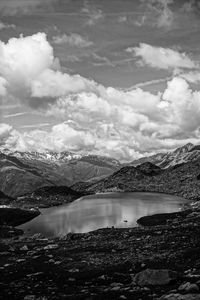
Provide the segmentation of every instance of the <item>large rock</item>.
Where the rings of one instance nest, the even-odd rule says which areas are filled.
[[[161,269],[157,270],[151,269],[147,269],[143,271],[142,271],[135,275],[134,279],[135,283],[141,286],[146,286],[153,285],[151,286],[158,285],[165,285],[169,284],[172,279],[175,278],[176,273],[166,269]]]
[[[180,286],[179,286],[178,290],[180,291],[191,292],[198,292],[199,290],[199,289],[198,285],[193,283],[187,282],[185,283]]]

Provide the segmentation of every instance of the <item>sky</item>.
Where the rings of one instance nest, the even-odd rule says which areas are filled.
[[[170,150],[190,142],[198,145],[200,133],[200,1],[187,0],[0,0],[0,147],[16,151],[70,151],[82,154],[88,153],[110,156],[124,162],[133,160],[143,156]]]

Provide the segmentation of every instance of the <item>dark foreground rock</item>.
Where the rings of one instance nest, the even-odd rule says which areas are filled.
[[[176,278],[176,272],[173,272],[167,269],[160,269],[156,270],[152,269],[146,269],[146,270],[139,272],[134,278],[135,283],[136,283],[140,286],[147,286],[166,285],[170,283],[170,282]]]
[[[23,234],[24,233],[23,230],[12,227],[11,226],[3,225],[4,226],[0,226],[0,239],[5,238],[10,238],[18,236]]]
[[[4,207],[6,208],[0,208],[0,226],[4,225],[13,226],[18,226],[31,220],[41,214],[40,213],[38,210],[27,210],[16,208]]]
[[[148,216],[145,216],[138,219],[137,222],[139,225],[146,226],[167,225],[166,224],[170,221],[175,220],[179,220],[183,219],[189,215],[193,211],[190,209],[186,209],[188,210],[178,211],[180,212],[166,213],[156,214]]]
[[[200,214],[196,211],[180,219],[168,220],[168,224],[142,228],[142,227],[126,229],[103,229],[84,234],[69,234],[62,238],[48,239],[39,235],[31,237],[17,237],[10,239],[1,239],[0,244],[0,299],[13,300],[17,299],[21,300],[36,299],[40,300],[63,299],[100,299],[104,300],[115,299],[145,300],[152,299],[159,299],[198,300],[200,285]]]

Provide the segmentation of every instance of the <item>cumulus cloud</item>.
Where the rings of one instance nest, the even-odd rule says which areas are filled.
[[[88,80],[78,75],[71,75],[60,71],[59,61],[54,58],[53,49],[44,33],[38,33],[31,36],[22,37],[22,35],[18,38],[12,38],[6,43],[0,42],[0,75],[2,79],[0,77],[0,91],[4,91],[5,85],[7,88],[7,92],[15,97],[17,97],[22,101],[27,101],[27,99],[34,101],[35,97],[41,98],[44,97],[57,97],[72,93],[77,93],[83,91],[88,91],[96,89],[96,83],[91,80]]]
[[[20,133],[7,124],[0,124],[0,140],[7,138],[5,142],[5,147],[16,150],[21,151],[36,151],[43,152],[48,150],[53,151],[61,151],[66,150],[75,151],[79,151],[83,150],[88,151],[95,147],[95,141],[91,134],[82,130],[77,130],[71,127],[65,123],[61,123],[52,127],[50,132],[38,129],[23,133]]]
[[[8,90],[14,93],[17,91],[21,92],[23,90],[29,87],[31,81],[35,78],[45,69],[53,65],[53,50],[49,43],[47,42],[45,34],[39,33],[32,36],[26,37],[20,36],[20,38],[12,38],[6,43],[0,42],[0,75],[7,81],[8,85]]]
[[[53,37],[53,43],[58,44],[66,44],[72,46],[74,46],[82,48],[88,47],[93,45],[93,43],[86,38],[80,35],[75,33],[71,33],[70,35],[65,34],[61,35],[58,35]]]
[[[28,105],[37,101],[37,108],[44,117],[53,117],[58,124],[51,127],[47,130],[38,129],[36,130],[26,127],[26,131],[22,133],[12,128],[7,124],[0,125],[1,144],[8,148],[23,151],[37,150],[42,151],[50,150],[55,151],[67,150],[81,152],[91,152],[113,156],[122,160],[131,160],[142,155],[140,153],[159,151],[179,146],[186,142],[198,140],[200,136],[200,92],[192,90],[189,84],[193,80],[198,81],[200,71],[196,70],[185,73],[181,72],[167,79],[168,83],[163,93],[154,94],[143,90],[139,87],[134,87],[128,90],[124,90],[111,87],[106,87],[82,76],[63,73],[54,55],[53,50],[44,33],[38,33],[32,36],[9,39],[8,43],[0,42],[0,95],[4,98],[15,96]],[[168,49],[153,47],[142,43],[136,51],[145,63],[154,67],[166,69],[171,68],[180,68],[185,69],[196,68],[196,64],[185,54]]]
[[[198,64],[197,64],[191,60],[189,56],[188,56],[184,53],[180,53],[177,51],[173,50],[169,48],[165,48],[152,46],[144,43],[142,43],[137,47],[129,48],[125,51],[133,53],[136,57],[140,57],[141,59],[140,63],[144,65],[148,65],[155,68],[164,69],[174,69],[178,68],[195,69],[199,68]]]
[[[185,79],[187,79],[185,80],[191,83],[196,84],[200,82],[200,72],[196,71],[190,71],[192,72],[185,73],[181,73],[180,76],[181,77]]]
[[[9,135],[12,130],[12,126],[9,125],[4,123],[0,123],[0,141],[1,143],[3,139],[9,136]]]
[[[60,72],[61,71],[54,71],[50,69],[46,69],[36,78],[38,79],[33,80],[31,86],[31,96],[34,97],[41,97],[39,98],[51,96],[52,97],[57,97],[72,93],[78,93],[85,90],[91,90],[94,86],[95,88],[95,83],[84,78],[78,75],[70,76],[69,74]]]

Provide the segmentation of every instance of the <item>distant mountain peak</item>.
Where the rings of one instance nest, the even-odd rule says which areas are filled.
[[[180,147],[173,151],[175,153],[180,154],[185,153],[190,151],[194,146],[192,143],[188,143]]]
[[[163,153],[159,153],[148,157],[144,157],[138,160],[136,160],[130,163],[130,165],[137,166],[148,162],[153,163],[153,164],[158,166],[163,169],[173,166],[193,161],[200,159],[200,145],[195,146],[191,143],[187,143],[187,144],[180,147],[172,151],[167,152]]]

